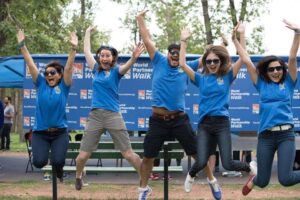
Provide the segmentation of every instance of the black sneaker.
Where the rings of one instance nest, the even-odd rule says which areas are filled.
[[[56,173],[57,178],[61,181],[59,182],[63,182],[63,178],[64,172],[63,171],[63,167],[59,167],[61,168],[57,168],[57,175]]]
[[[83,186],[83,182],[81,178],[76,178],[75,187],[76,190],[81,190],[82,186]]]

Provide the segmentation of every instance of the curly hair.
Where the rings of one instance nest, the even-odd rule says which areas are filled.
[[[112,64],[111,62],[111,67],[114,67],[117,61],[118,57],[118,52],[115,48],[110,46],[106,46],[102,45],[102,47],[101,45],[97,51],[96,50],[96,55],[95,59],[96,61],[99,65],[99,70],[104,70],[101,67],[101,65],[99,59],[99,54],[100,54],[102,50],[109,50],[111,53],[113,57]]]
[[[280,58],[276,56],[272,55],[264,57],[258,62],[258,63],[256,67],[258,74],[262,79],[269,83],[273,81],[268,77],[267,71],[268,67],[271,62],[275,62],[275,61],[279,62],[282,67],[283,65],[283,75],[279,82],[280,83],[281,83],[285,80],[287,72],[287,64]]]
[[[208,75],[209,71],[206,65],[206,61],[205,63],[207,56],[211,53],[213,53],[218,56],[221,62],[220,63],[220,67],[217,73],[216,72],[217,76],[222,76],[226,74],[230,67],[231,62],[229,53],[226,48],[220,45],[208,45],[206,48],[206,50],[202,57],[203,73]]]

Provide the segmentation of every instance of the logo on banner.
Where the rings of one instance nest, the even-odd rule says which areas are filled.
[[[84,127],[85,128],[86,127],[87,119],[86,117],[80,117],[80,127]]]
[[[197,104],[193,104],[193,114],[199,114],[199,105]]]
[[[87,99],[88,95],[88,93],[86,89],[82,89],[81,91],[80,89],[80,99]]]
[[[145,90],[138,90],[138,99],[141,100],[145,100]]]
[[[146,126],[145,122],[145,118],[138,118],[138,128],[145,128]]]
[[[74,63],[73,66],[73,78],[78,79],[82,79],[83,77],[83,64],[81,63]]]
[[[32,99],[36,99],[36,89],[31,89],[30,92],[30,96]]]
[[[24,116],[23,118],[23,122],[24,126],[25,126],[29,127],[30,125],[30,117],[28,116]]]
[[[255,114],[259,114],[259,104],[252,104],[252,113]]]
[[[24,92],[24,99],[30,99],[30,89],[25,89],[23,90]]]

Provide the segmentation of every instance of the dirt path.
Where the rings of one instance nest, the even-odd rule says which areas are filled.
[[[59,184],[58,191],[58,199],[64,198],[87,199],[99,200],[102,199],[137,199],[137,189],[135,185],[128,185],[96,184],[91,184],[80,191],[76,191],[73,184],[69,183],[64,184]],[[13,195],[27,199],[32,199],[35,197],[45,196],[51,198],[52,192],[51,187],[51,183],[37,183],[30,185],[30,183],[22,186],[15,186],[18,184],[12,184],[2,183],[0,188],[1,192],[0,197]],[[300,186],[291,187],[287,188],[273,185],[263,189],[255,189],[249,194],[248,199],[288,199],[286,198],[300,199]],[[213,199],[208,185],[199,185],[194,186],[192,193],[185,193],[181,185],[170,185],[169,200],[181,199],[183,200],[192,199],[206,199],[204,200]],[[223,199],[246,199],[241,193],[241,185],[222,185]],[[160,182],[156,184],[152,185],[153,189],[153,193],[150,199],[163,199],[163,186]]]

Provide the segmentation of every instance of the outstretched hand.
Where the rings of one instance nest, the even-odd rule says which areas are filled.
[[[86,30],[86,31],[91,32],[97,31],[96,30],[97,26],[95,25],[90,25]]]
[[[186,27],[181,30],[181,35],[180,39],[181,41],[185,41],[189,39],[191,37],[191,33],[190,30]]]
[[[25,35],[23,31],[24,30],[19,29],[17,33],[17,39],[18,43],[20,43],[25,40]]]
[[[245,33],[245,28],[246,30],[245,25],[241,20],[240,22],[238,22],[237,26],[238,26],[236,31],[240,33]]]
[[[300,29],[298,25],[294,23],[292,23],[288,21],[285,19],[283,19],[283,23],[285,23],[285,26],[290,29],[293,30],[298,33],[300,32]]]
[[[149,10],[144,10],[140,12],[139,12],[136,17],[137,18],[144,18],[146,14],[148,11]]]
[[[70,40],[69,41],[70,43],[73,48],[77,48],[78,46],[78,38],[75,32],[71,32],[70,35]]]
[[[239,21],[236,26],[233,28],[232,35],[232,40],[233,42],[236,38],[237,40],[237,34],[239,27],[241,23]]]
[[[143,43],[141,42],[140,42],[133,48],[132,57],[136,59],[142,54],[145,49],[145,47]]]

